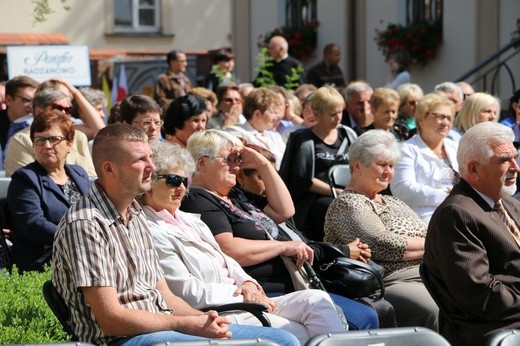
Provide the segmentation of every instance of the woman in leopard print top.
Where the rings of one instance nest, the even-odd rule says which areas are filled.
[[[400,158],[399,147],[393,135],[381,130],[370,130],[360,136],[356,142],[349,149],[350,166],[352,177],[344,192],[333,201],[328,210],[325,221],[325,241],[340,244],[347,244],[355,238],[359,238],[370,246],[372,259],[385,267],[385,298],[394,306],[399,326],[422,326],[437,330],[438,308],[422,283],[418,270],[424,251],[424,242],[426,234],[426,224],[403,202],[393,196],[384,196],[378,193],[387,188],[394,175],[394,165]]]

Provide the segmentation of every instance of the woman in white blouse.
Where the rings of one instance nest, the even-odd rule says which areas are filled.
[[[431,93],[426,95],[419,101],[416,112],[416,118],[418,133],[402,145],[401,151],[402,157],[395,167],[395,176],[390,185],[392,194],[406,203],[427,223],[435,209],[447,196],[459,178],[456,155],[457,151],[457,143],[446,138],[452,127],[455,113],[455,105],[445,95],[438,93]]]

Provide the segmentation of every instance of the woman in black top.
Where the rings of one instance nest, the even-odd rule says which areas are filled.
[[[312,98],[311,105],[317,122],[312,128],[297,130],[290,135],[280,168],[280,174],[288,188],[295,205],[296,212],[294,218],[297,227],[310,239],[317,241],[322,241],[324,236],[323,227],[326,211],[333,198],[328,179],[328,171],[332,165],[348,163],[348,147],[356,140],[357,136],[353,130],[341,124],[342,114],[345,104],[343,97],[335,88],[328,86],[319,88]],[[340,151],[343,145],[344,150]],[[338,189],[338,193],[342,191]]]
[[[187,147],[196,162],[196,171],[186,197],[182,202],[181,210],[201,215],[201,220],[207,224],[224,253],[235,259],[244,269],[260,283],[266,293],[288,293],[294,291],[289,273],[286,269],[280,256],[284,255],[295,258],[297,267],[301,267],[306,260],[312,263],[314,256],[313,250],[303,242],[288,240],[277,225],[292,216],[294,209],[289,192],[273,166],[263,155],[251,148],[242,146],[240,140],[228,133],[218,130],[209,130],[193,134],[188,141]],[[342,307],[352,329],[378,328],[377,317],[373,310],[350,299],[335,295],[331,295],[334,301]],[[236,176],[240,168],[256,169],[261,175],[266,187],[266,197],[251,195],[236,187]]]

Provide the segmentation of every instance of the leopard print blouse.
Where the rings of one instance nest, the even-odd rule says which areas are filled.
[[[330,205],[326,215],[324,230],[325,234],[325,241],[337,244],[346,244],[357,238],[368,244],[372,252],[372,259],[385,268],[385,278],[416,265],[420,264],[421,260],[409,261],[403,261],[404,254],[408,236],[413,237],[426,237],[427,226],[407,204],[392,196],[382,196],[384,204],[374,201],[363,195],[351,190],[345,190]]]

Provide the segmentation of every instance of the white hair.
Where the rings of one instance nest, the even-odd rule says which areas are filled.
[[[493,155],[493,145],[497,143],[506,143],[514,141],[514,134],[511,128],[496,122],[482,122],[468,129],[462,137],[459,143],[457,155],[457,159],[459,167],[459,173],[464,179],[467,175],[468,164],[472,161],[476,161],[482,164],[486,164]]]

